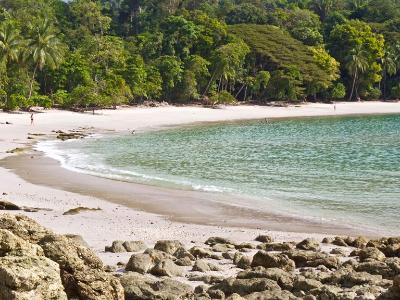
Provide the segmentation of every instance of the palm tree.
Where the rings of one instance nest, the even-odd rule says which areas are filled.
[[[319,15],[321,20],[324,20],[326,17],[335,6],[336,4],[337,6],[337,0],[313,0],[310,4],[310,8],[317,14]]]
[[[382,58],[383,74],[383,96],[386,97],[386,87],[387,75],[392,76],[396,74],[398,70],[398,58],[394,49],[393,48],[389,48],[387,49],[386,49],[384,57]]]
[[[346,67],[349,72],[353,78],[351,93],[349,99],[350,101],[353,97],[354,93],[355,90],[357,95],[356,83],[359,77],[359,75],[365,72],[368,66],[368,61],[366,57],[366,53],[362,46],[363,45],[357,45],[351,52],[349,56],[347,58],[347,62]]]
[[[43,24],[33,33],[27,44],[27,50],[26,55],[30,58],[34,65],[34,69],[30,85],[29,96],[30,99],[32,95],[33,85],[37,72],[47,66],[50,68],[55,68],[59,63],[61,59],[61,43],[53,32],[49,22],[46,19]]]
[[[18,60],[21,41],[19,35],[18,31],[16,29],[10,22],[0,27],[0,60],[5,63],[8,68],[9,63],[15,62]]]

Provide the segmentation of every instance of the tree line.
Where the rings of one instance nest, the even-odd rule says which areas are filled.
[[[1,0],[0,5],[0,105],[4,110],[27,109],[33,106],[58,107],[73,109],[89,109],[139,103],[149,100],[183,103],[201,102],[205,104],[232,103],[239,101],[251,101],[263,103],[273,100],[292,101],[345,99],[351,101],[359,99],[400,99],[400,0],[69,0]]]

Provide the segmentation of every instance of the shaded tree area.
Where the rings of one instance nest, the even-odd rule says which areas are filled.
[[[27,109],[33,106],[58,107],[81,110],[140,103],[147,100],[187,103],[197,102],[212,104],[246,101],[266,102],[276,100],[292,101],[346,99],[352,101],[359,99],[400,99],[400,0],[158,0],[2,0],[0,4],[0,105],[4,110]]]

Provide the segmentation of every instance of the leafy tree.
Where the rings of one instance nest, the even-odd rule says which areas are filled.
[[[27,52],[26,54],[33,64],[34,68],[32,75],[29,91],[28,99],[32,96],[33,88],[34,83],[37,72],[42,70],[46,65],[50,68],[55,68],[60,62],[62,58],[61,47],[61,43],[53,32],[53,30],[48,20],[44,20],[43,24],[32,33],[29,40],[27,42]]]
[[[321,32],[320,34],[321,26],[320,21],[318,16],[312,12],[308,10],[302,9],[295,9],[289,13],[288,17],[285,23],[285,25],[288,30],[292,35],[292,36],[301,41],[307,45],[317,45],[322,43],[323,39]]]
[[[365,72],[368,66],[368,63],[366,51],[363,49],[362,45],[358,45],[356,48],[352,49],[352,50],[348,58],[347,57],[347,62],[346,67],[353,79],[352,82],[351,92],[349,97],[349,101],[353,99],[354,91],[358,99],[358,91],[356,87],[357,82],[359,75]]]

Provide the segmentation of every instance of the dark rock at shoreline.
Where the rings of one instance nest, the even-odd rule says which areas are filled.
[[[10,202],[6,201],[0,201],[0,210],[20,210],[22,209],[18,206]]]
[[[70,209],[62,214],[65,215],[76,215],[83,212],[97,211],[101,211],[101,209],[99,208],[95,208],[79,207],[75,207],[77,208]]]

